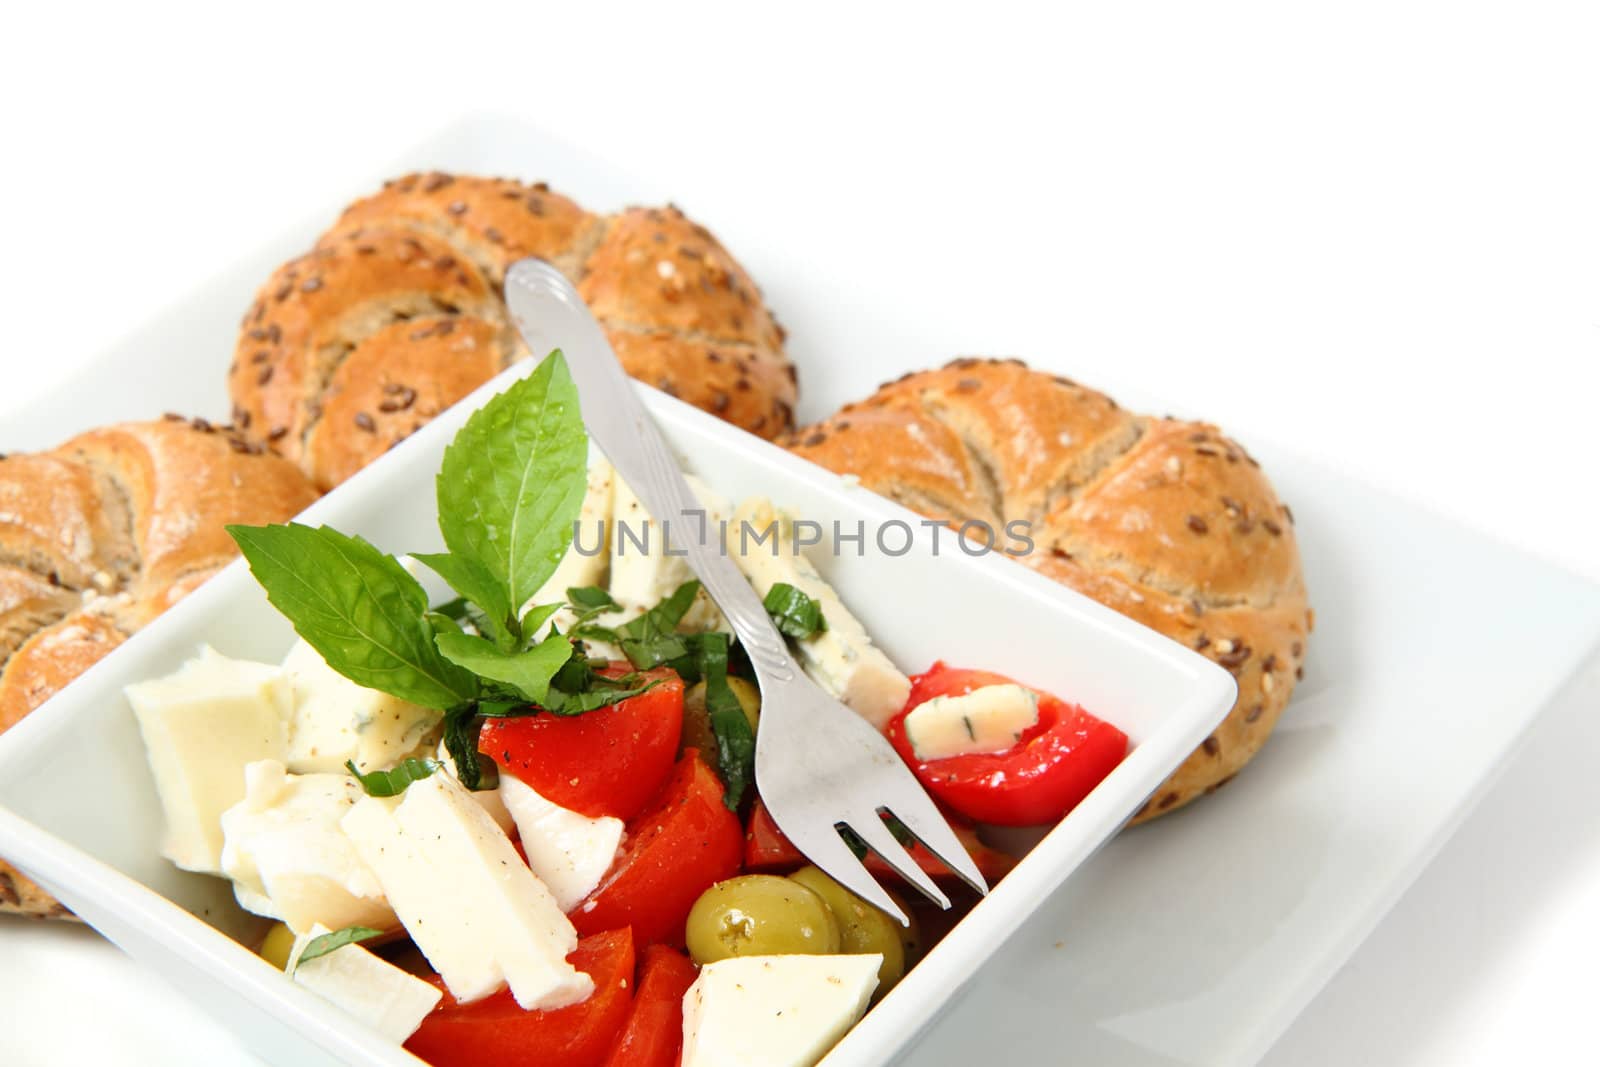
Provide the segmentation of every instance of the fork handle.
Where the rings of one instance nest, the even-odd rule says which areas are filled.
[[[728,621],[749,656],[762,684],[793,682],[798,668],[752,586],[731,559],[705,537],[708,515],[693,494],[658,427],[638,397],[635,383],[626,375],[608,339],[570,282],[550,264],[530,259],[516,262],[506,275],[506,300],[520,333],[535,353],[561,347],[579,391],[587,428],[618,473],[669,537],[669,531],[698,531],[698,535],[671,539]]]

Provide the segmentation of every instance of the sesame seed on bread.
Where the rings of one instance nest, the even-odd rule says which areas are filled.
[[[797,376],[783,349],[783,335],[751,278],[710,233],[675,208],[633,208],[605,217],[591,214],[545,185],[436,173],[403,176],[349,207],[309,253],[282,266],[262,287],[243,321],[229,378],[236,423],[303,468],[321,489],[331,488],[527,352],[509,323],[501,295],[505,271],[518,259],[533,256],[548,260],[574,281],[607,332],[629,374],[768,439],[792,428]]]

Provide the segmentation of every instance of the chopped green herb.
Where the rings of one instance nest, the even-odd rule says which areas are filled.
[[[375,797],[392,797],[402,794],[411,783],[428,778],[441,768],[441,764],[437,760],[409,758],[401,761],[395,768],[362,773],[353,761],[347,761],[346,766],[352,775],[358,779],[367,795]]]
[[[709,720],[718,743],[717,764],[725,786],[724,804],[731,810],[737,810],[747,788],[754,778],[755,736],[741,704],[727,681],[729,638],[724,632],[695,634],[693,641],[698,670],[706,685],[706,704]]]
[[[787,583],[775,583],[769,590],[763,601],[763,606],[780,632],[789,637],[803,640],[823,631],[827,628],[818,602],[801,590]]]
[[[493,787],[484,785],[485,774],[483,764],[488,761],[482,758],[478,750],[479,723],[472,706],[447,712],[443,725],[443,739],[445,747],[456,769],[456,776],[465,788],[472,791]]]
[[[312,938],[295,962],[296,967],[310,961],[327,955],[343,947],[382,936],[383,931],[361,926],[351,926]]]
[[[594,586],[569,588],[566,592],[568,602],[581,619],[604,612],[621,610],[621,606],[607,590]]]
[[[581,625],[574,628],[573,634],[618,645],[633,665],[639,669],[647,669],[684,658],[691,653],[685,635],[677,634],[677,627],[692,605],[700,587],[699,581],[691,580],[679,586],[672,594],[637,618],[615,628]]]
[[[544,709],[556,715],[571,716],[597,710],[641,694],[661,683],[659,679],[641,685],[619,688],[601,686],[582,693],[564,693],[553,688]]]

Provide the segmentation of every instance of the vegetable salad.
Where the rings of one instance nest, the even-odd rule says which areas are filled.
[[[356,536],[297,524],[229,528],[255,576],[300,637],[281,665],[239,661],[207,648],[174,674],[128,687],[168,820],[164,854],[180,867],[231,879],[239,905],[274,922],[258,951],[289,976],[439,1067],[525,1062],[593,1066],[814,1065],[926,949],[917,922],[905,928],[807,863],[764,809],[753,780],[761,697],[740,649],[663,534],[629,552],[621,523],[653,524],[604,462],[591,462],[576,392],[559,352],[471,417],[445,453],[436,485],[444,552],[412,554],[452,591],[431,601],[411,565]],[[794,543],[791,521],[762,499],[735,506],[696,486],[710,517],[772,526],[771,541],[733,553],[806,671],[823,687],[879,727],[938,801],[992,884],[1012,862],[980,841],[976,824],[1045,825],[1061,818],[1124,757],[1127,737],[1082,709],[993,673],[938,665],[910,678],[888,659]],[[601,534],[603,552],[573,544],[587,521]],[[951,876],[909,837],[912,854],[937,878]]]

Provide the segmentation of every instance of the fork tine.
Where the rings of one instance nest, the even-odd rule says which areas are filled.
[[[848,824],[850,829],[889,865],[903,879],[911,884],[926,897],[942,909],[949,909],[951,902],[934,881],[896,839],[877,813],[877,812]]]
[[[807,836],[803,852],[808,859],[830,877],[858,897],[887,913],[903,926],[909,927],[910,919],[867,869],[834,827],[829,826]]]
[[[936,806],[923,794],[908,793],[892,807],[884,809],[897,820],[948,869],[981,895],[987,895],[989,888],[980,870]]]

